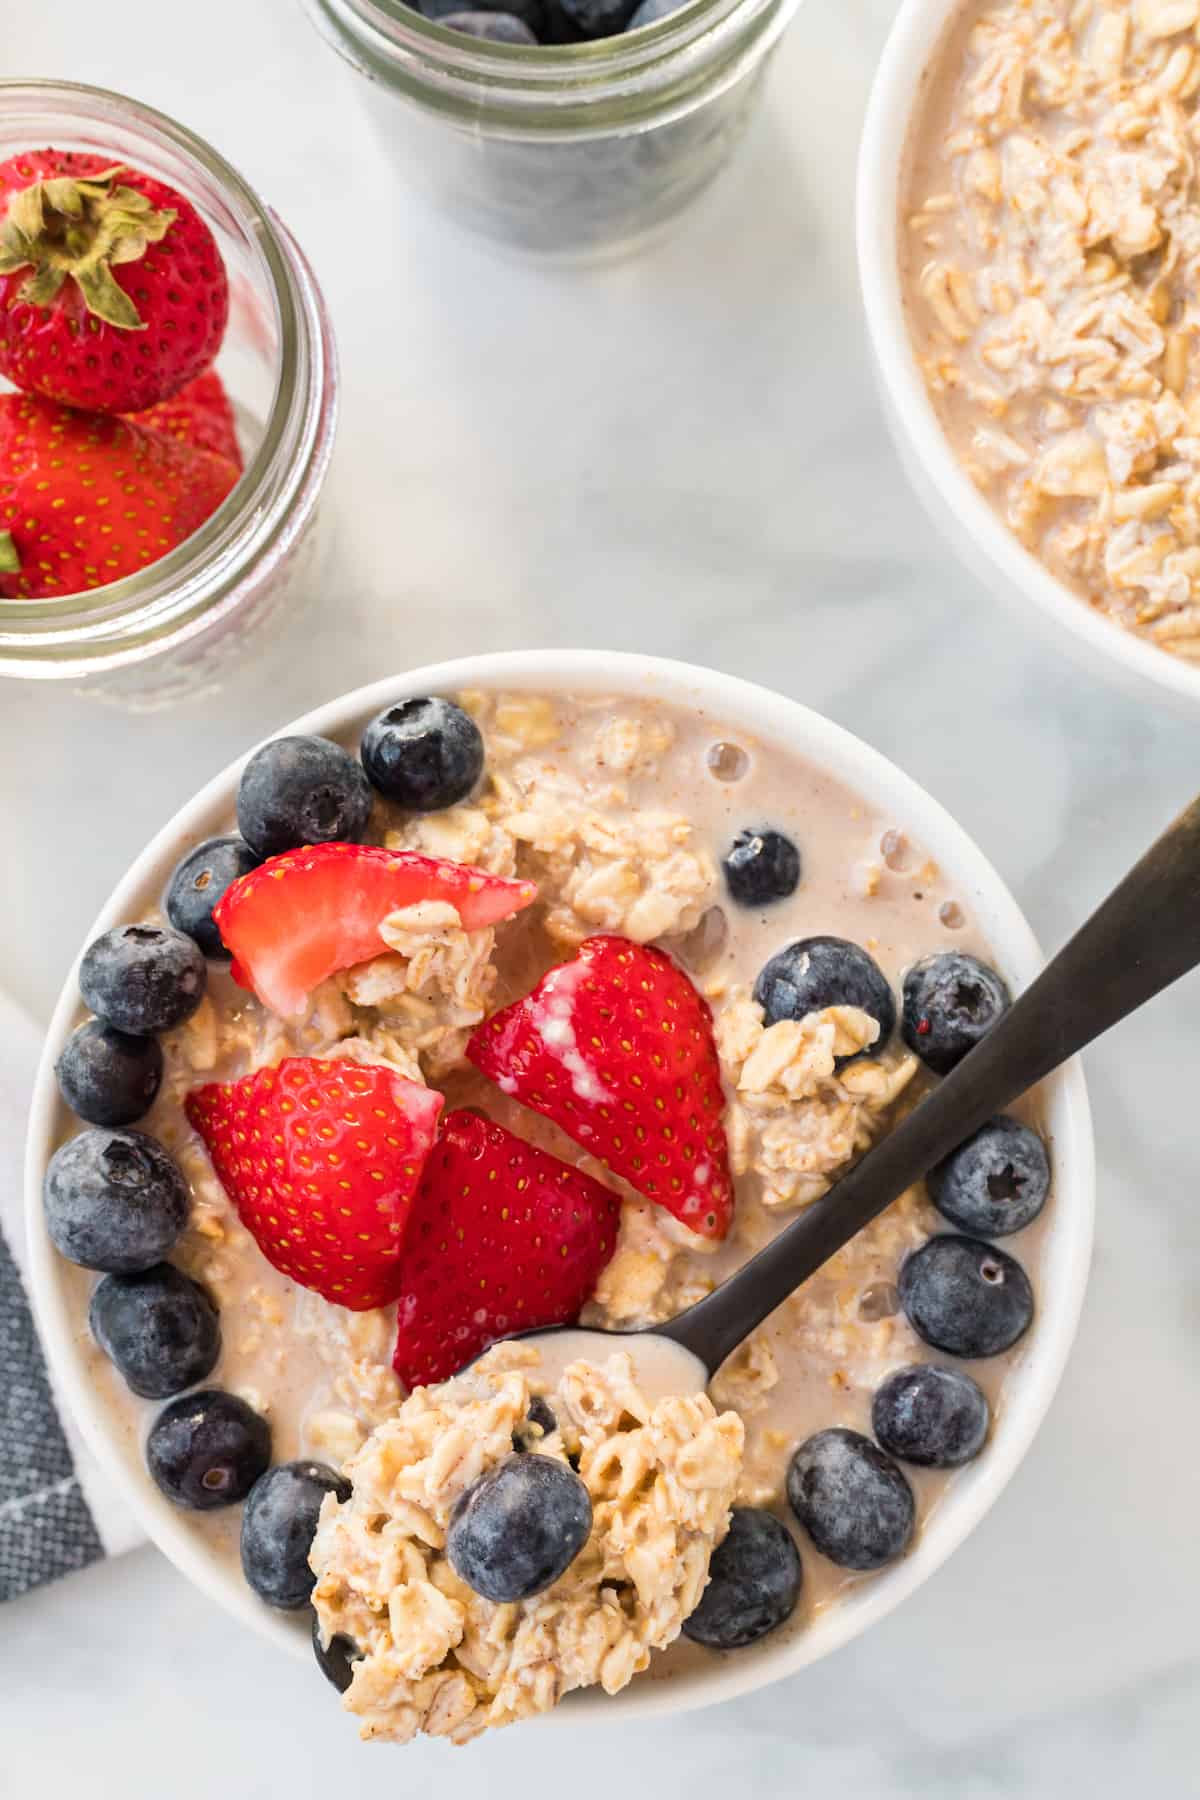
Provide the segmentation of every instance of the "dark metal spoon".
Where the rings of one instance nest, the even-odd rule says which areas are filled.
[[[833,1186],[714,1292],[665,1324],[629,1334],[568,1327],[528,1334],[552,1377],[570,1360],[602,1358],[617,1349],[629,1349],[646,1390],[659,1394],[702,1390],[725,1359],[781,1302],[912,1185],[987,1121],[1084,1047],[1200,963],[1200,803],[1200,798],[1185,810],[984,1038],[925,1099]]]

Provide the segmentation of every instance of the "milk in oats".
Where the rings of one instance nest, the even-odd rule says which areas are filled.
[[[937,414],[966,471],[1021,542],[1089,605],[1169,652],[1200,662],[1200,361],[1197,357],[1200,197],[1196,166],[1200,0],[968,0],[934,59],[918,104],[901,192],[902,273],[916,355]]]

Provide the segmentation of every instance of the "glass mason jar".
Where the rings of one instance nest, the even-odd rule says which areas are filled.
[[[363,90],[405,182],[417,185],[450,214],[494,239],[535,252],[577,256],[621,253],[652,236],[712,180],[745,130],[766,63],[800,0],[692,0],[660,21],[632,32],[586,43],[516,47],[473,38],[426,19],[399,0],[305,0],[322,34],[370,84]]]
[[[118,94],[79,85],[34,81],[0,81],[0,160],[39,145],[96,152],[153,174],[186,195],[213,230],[228,269],[231,317],[217,366],[233,404],[245,463],[242,478],[219,509],[186,541],[136,574],[89,592],[35,601],[0,600],[0,677],[68,680],[82,690],[135,705],[158,705],[215,680],[226,655],[244,655],[250,636],[264,637],[282,607],[296,604],[311,585],[315,508],[331,455],[336,413],[336,356],[329,320],[313,274],[287,229],[215,150],[163,115]]]

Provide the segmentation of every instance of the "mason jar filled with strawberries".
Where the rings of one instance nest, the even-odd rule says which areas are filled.
[[[161,114],[116,94],[69,84],[0,81],[0,676],[57,679],[135,704],[158,703],[216,680],[225,657],[265,633],[282,605],[299,603],[310,571],[316,506],[331,451],[336,407],[336,360],[325,308],[311,271],[287,229],[213,149]]]

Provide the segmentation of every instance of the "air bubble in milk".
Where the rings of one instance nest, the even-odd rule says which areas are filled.
[[[866,1288],[860,1296],[858,1310],[860,1318],[866,1323],[876,1323],[895,1315],[900,1310],[900,1296],[897,1288],[892,1282],[876,1282]]]
[[[709,771],[715,779],[727,783],[739,782],[749,770],[749,755],[738,745],[729,741],[720,741],[710,746],[706,755],[706,763]]]

